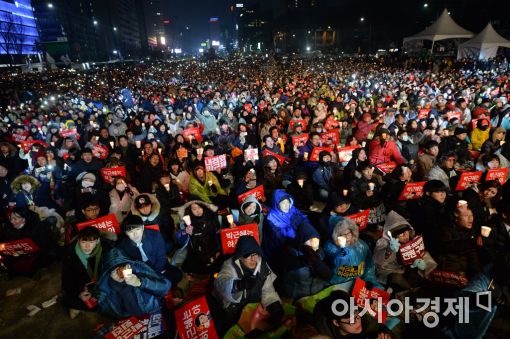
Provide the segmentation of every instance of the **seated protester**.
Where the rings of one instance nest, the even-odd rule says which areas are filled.
[[[482,181],[484,180],[486,176],[488,171],[494,169],[499,169],[503,166],[501,166],[501,161],[500,156],[502,155],[492,154],[486,154],[479,157],[477,162],[476,165],[476,170],[479,170],[483,172]]]
[[[84,197],[90,196],[99,204],[102,214],[109,210],[108,206],[110,205],[109,197],[103,192],[102,188],[97,180],[97,176],[92,173],[88,172],[81,172],[76,178],[77,186],[74,191],[73,197],[69,203],[70,209],[75,211],[75,215],[78,216],[80,215],[84,201]]]
[[[63,299],[63,303],[65,307],[70,309],[71,318],[75,318],[80,310],[91,310],[95,308],[93,295],[95,284],[98,280],[102,269],[103,260],[106,250],[100,240],[100,234],[99,229],[89,226],[82,229],[78,234],[77,241],[68,247],[63,259],[62,268],[62,287],[64,294]]]
[[[312,176],[313,180],[316,185],[314,191],[314,196],[319,200],[325,202],[328,200],[329,195],[332,191],[332,180],[335,173],[335,169],[338,165],[331,162],[332,158],[330,153],[326,151],[321,151],[319,154],[319,165],[314,171]]]
[[[7,210],[9,203],[11,202],[12,196],[11,182],[12,180],[9,169],[6,163],[1,162],[3,160],[0,160],[0,209],[1,207],[2,211]]]
[[[232,192],[236,201],[238,196],[248,191],[253,189],[259,185],[257,173],[254,167],[249,162],[244,168],[243,174],[240,178],[236,184],[236,188]]]
[[[471,141],[472,149],[478,151],[480,151],[482,146],[485,142],[485,141],[489,139],[490,129],[490,124],[489,119],[485,118],[484,118],[477,120],[476,126],[471,133],[470,139]]]
[[[402,215],[407,214],[405,210],[405,201],[399,201],[399,198],[407,183],[411,181],[412,173],[411,169],[406,166],[397,166],[392,172],[384,177],[385,183],[381,190],[381,194],[385,207],[386,211],[394,210]]]
[[[453,136],[449,136],[443,139],[439,145],[439,149],[441,154],[454,153],[456,156],[458,161],[461,165],[466,162],[471,161],[471,157],[469,151],[469,145],[466,139],[467,135],[467,131],[462,127],[456,127]]]
[[[198,200],[193,200],[173,210],[177,210],[180,219],[182,220],[184,216],[189,216],[190,220],[189,226],[183,220],[180,225],[180,229],[176,231],[176,240],[179,245],[186,249],[187,253],[182,266],[183,272],[197,274],[207,274],[215,272],[221,263],[220,256],[220,245],[217,233],[220,227],[216,212],[218,207]]]
[[[10,202],[18,207],[28,207],[33,206],[54,208],[56,206],[50,195],[50,188],[48,183],[46,187],[42,187],[41,182],[33,176],[23,174],[16,177],[11,183],[12,197]]]
[[[391,140],[389,132],[387,129],[381,128],[376,134],[374,138],[370,143],[369,150],[369,159],[371,164],[376,165],[382,164],[391,161],[393,161],[400,165],[407,163],[407,160],[403,157],[394,141]]]
[[[158,200],[160,202],[162,211],[166,211],[170,216],[171,207],[172,208],[182,205],[182,201],[180,192],[179,187],[171,177],[167,171],[164,171],[161,176],[158,183],[155,193]]]
[[[220,185],[215,175],[207,171],[206,170],[202,162],[198,161],[194,161],[193,166],[193,172],[190,178],[189,191],[191,201],[192,200],[200,200],[210,204],[214,204],[220,207],[221,209],[226,208],[228,203],[227,194]]]
[[[100,176],[100,171],[103,166],[103,162],[95,157],[94,157],[91,148],[84,148],[81,152],[81,157],[72,167],[71,174],[70,172],[69,178],[72,179],[76,178],[79,174],[84,172],[93,174],[96,176]]]
[[[176,286],[182,277],[179,269],[169,264],[166,254],[166,246],[163,237],[159,231],[151,229],[144,229],[143,221],[141,217],[136,215],[128,215],[122,223],[122,228],[123,234],[116,247],[121,250],[126,256],[132,260],[142,261],[148,265],[156,272],[165,276],[171,282],[173,286]]]
[[[172,180],[178,185],[179,189],[182,193],[186,195],[189,191],[189,187],[190,175],[186,170],[184,170],[182,165],[178,159],[171,159],[168,163],[168,169]]]
[[[98,304],[100,313],[109,316],[120,319],[132,316],[142,316],[149,313],[159,312],[164,304],[164,297],[170,289],[171,283],[147,264],[141,261],[132,260],[127,257],[118,249],[113,248],[105,257],[103,274],[102,273],[97,285],[98,289]]]
[[[457,174],[454,167],[457,159],[456,155],[452,151],[447,153],[443,153],[436,159],[436,163],[428,173],[424,176],[425,181],[438,180],[442,182],[446,187],[450,188],[450,181],[456,178]]]
[[[342,194],[334,193],[330,195],[329,201],[321,213],[319,224],[317,228],[323,242],[329,239],[332,233],[336,223],[331,223],[331,219],[338,216],[343,217],[358,213],[360,211],[351,201],[351,199],[348,194],[348,190],[344,189]]]
[[[298,171],[295,178],[286,188],[286,192],[294,198],[294,203],[296,208],[305,213],[309,211],[314,202],[313,199],[313,188],[314,184],[313,181],[308,179],[306,172],[302,171]]]
[[[266,150],[275,153],[279,155],[283,155],[281,144],[276,141],[270,134],[264,136],[262,140],[263,142],[263,146],[260,151],[262,155],[265,149]]]
[[[360,164],[368,161],[368,157],[364,148],[358,148],[352,151],[352,157],[347,164],[344,169],[343,176],[343,182],[345,187],[349,187],[351,182],[356,179],[356,171]]]
[[[359,232],[358,227],[355,222],[350,219],[342,219],[336,225],[329,240],[324,244],[324,250],[327,264],[333,268],[333,275],[329,284],[349,284],[349,288],[353,285],[355,280],[359,277],[367,282],[371,283],[376,287],[381,287],[376,278],[375,273],[375,268],[371,252],[367,244],[363,240],[359,239]]]
[[[429,140],[424,144],[423,149],[424,153],[420,154],[416,162],[416,170],[415,177],[417,181],[422,181],[424,178],[430,171],[434,165],[439,152],[439,144],[433,140]]]
[[[501,198],[502,192],[502,186],[498,180],[491,180],[485,181],[477,185],[476,189],[471,187],[468,188],[462,192],[462,199],[467,201],[470,208],[473,212],[474,218],[474,226],[478,232],[481,226],[491,225],[493,217],[495,217],[497,213],[495,208]]]
[[[115,214],[118,222],[121,223],[128,213],[130,212],[132,204],[136,196],[140,195],[139,194],[138,190],[133,186],[127,183],[127,178],[118,176],[114,178],[113,183],[114,188],[109,192],[110,201],[110,205],[109,212]]]
[[[304,223],[309,225],[310,222],[306,216],[294,206],[294,198],[282,190],[276,190],[274,193],[272,201],[273,201],[272,207],[266,218],[263,235],[264,241],[262,244],[265,254],[270,262],[273,251],[280,248],[290,239],[294,239],[296,237],[298,226]]]
[[[476,236],[478,235],[473,228],[473,222],[474,220],[473,213],[469,206],[465,205],[462,207],[457,207],[454,214],[454,225],[450,227],[440,229],[434,236],[424,240],[429,244],[435,243],[434,247],[428,246],[431,254],[438,264],[437,270],[454,272],[460,275],[464,275],[469,279],[481,271],[480,259],[476,242]]]
[[[224,327],[228,328],[238,321],[242,311],[245,306],[250,303],[260,303],[270,315],[272,321],[276,323],[280,321],[283,315],[283,308],[279,297],[274,288],[273,284],[276,279],[276,275],[272,272],[262,255],[262,251],[256,240],[250,236],[241,236],[237,243],[234,255],[224,262],[214,282],[213,296],[220,303],[223,310],[221,319],[224,319]]]
[[[374,166],[367,162],[361,163],[357,170],[361,174],[360,178],[353,181],[350,188],[352,202],[358,207],[363,210],[370,209],[369,220],[369,224],[375,224],[384,221],[384,211],[385,211],[380,191],[380,186],[379,182],[374,175]]]
[[[158,225],[160,232],[164,239],[167,253],[173,249],[174,245],[174,222],[170,215],[161,210],[161,207],[159,202],[155,195],[143,193],[137,196],[134,200],[134,202],[131,207],[131,214],[135,216],[140,216],[144,226],[154,225]]]
[[[237,226],[251,224],[257,224],[259,232],[259,240],[262,244],[263,234],[263,230],[264,216],[262,206],[258,201],[254,195],[250,195],[243,202],[238,210],[236,209],[231,210],[232,214],[234,218],[234,222]]]
[[[281,260],[285,265],[285,272],[283,276],[284,292],[285,296],[293,299],[297,299],[317,293],[323,289],[332,277],[332,270],[323,262],[324,254],[322,250],[319,246],[320,242],[318,233],[311,225],[303,224],[298,229],[294,246],[290,246],[285,249],[283,254]]]
[[[283,189],[283,182],[282,167],[277,159],[274,156],[268,155],[263,157],[261,162],[262,162],[263,177],[261,181],[264,188],[264,194],[267,200],[266,204],[270,205],[272,202],[271,200],[275,191],[279,189]]]
[[[20,274],[33,275],[40,267],[49,265],[53,261],[55,254],[55,244],[52,238],[51,230],[49,224],[41,221],[38,215],[26,207],[15,206],[8,216],[8,223],[6,223],[0,234],[0,243],[14,241],[28,238],[40,249],[36,253],[16,255],[2,254],[8,273],[12,275]]]
[[[387,214],[382,236],[377,242],[374,252],[374,259],[376,266],[376,274],[378,281],[386,286],[390,286],[397,292],[420,286],[431,271],[435,269],[437,265],[428,252],[427,252],[423,258],[417,259],[409,266],[404,266],[401,262],[399,255],[400,246],[414,239],[415,235],[414,229],[408,221],[393,210]]]
[[[359,312],[360,308],[351,309],[354,305],[351,301],[351,296],[347,293],[341,290],[337,290],[332,292],[329,296],[323,299],[316,304],[314,311],[315,324],[319,333],[325,337],[335,339],[343,337],[365,339],[371,338],[384,339],[390,339],[389,330],[383,325],[377,324],[377,319],[371,316],[368,312],[361,316]]]
[[[481,153],[484,154],[493,154],[497,151],[501,149],[505,142],[506,133],[505,129],[501,127],[497,127],[493,132],[491,137],[484,142],[481,147]]]
[[[163,164],[161,160],[161,156],[156,153],[152,153],[147,160],[143,161],[140,167],[140,171],[138,185],[139,191],[144,192],[153,193],[156,184],[159,180],[163,171]]]

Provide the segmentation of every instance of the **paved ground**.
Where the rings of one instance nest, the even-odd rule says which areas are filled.
[[[66,338],[79,339],[93,337],[96,326],[104,322],[109,323],[107,319],[102,318],[98,314],[82,312],[74,319],[70,319],[67,310],[59,303],[45,309],[40,305],[45,301],[49,300],[60,292],[60,264],[55,264],[39,273],[37,279],[18,277],[8,281],[5,277],[0,278],[0,338]],[[492,339],[510,338],[510,307],[506,306],[500,309],[489,330],[486,337]],[[30,317],[26,306],[35,305],[41,308],[40,312]],[[14,288],[21,288],[21,294],[6,297],[5,292]]]

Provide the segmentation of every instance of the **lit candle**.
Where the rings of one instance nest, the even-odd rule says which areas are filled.
[[[346,246],[346,242],[347,240],[345,236],[339,236],[337,239],[339,244],[341,248],[344,248]]]

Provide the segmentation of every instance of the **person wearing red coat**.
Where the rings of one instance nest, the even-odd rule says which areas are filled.
[[[371,164],[375,165],[382,164],[387,162],[392,161],[396,162],[399,166],[407,163],[406,159],[402,156],[397,146],[393,140],[389,140],[389,131],[386,129],[381,129],[377,136],[370,142],[369,153],[369,160]]]

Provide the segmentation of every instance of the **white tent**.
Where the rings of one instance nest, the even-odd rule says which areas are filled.
[[[457,24],[450,16],[447,9],[445,9],[437,20],[431,25],[421,32],[406,38],[404,38],[404,43],[414,40],[430,40],[434,43],[436,41],[448,39],[461,38],[471,38],[475,35],[471,32],[466,30]]]
[[[481,60],[485,60],[496,56],[499,47],[505,47],[510,48],[510,41],[504,38],[496,32],[490,23],[489,23],[482,32],[481,32],[476,36],[460,45],[458,51],[457,59],[466,58],[477,58]]]

